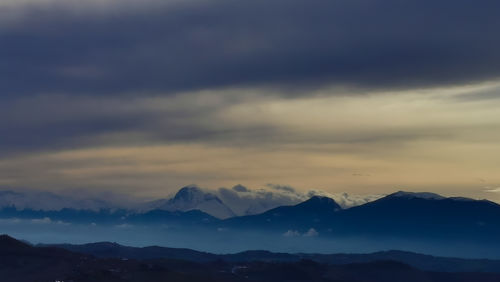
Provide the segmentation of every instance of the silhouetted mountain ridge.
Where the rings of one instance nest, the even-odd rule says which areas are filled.
[[[152,259],[176,259],[189,260],[204,263],[219,260],[230,262],[240,263],[256,261],[269,262],[297,262],[305,259],[321,263],[340,265],[356,263],[370,263],[380,261],[397,261],[422,270],[431,271],[462,272],[495,272],[500,273],[500,260],[474,259],[467,259],[433,256],[401,251],[387,251],[364,254],[324,254],[302,253],[278,253],[262,250],[252,250],[231,254],[227,254],[219,255],[182,248],[171,248],[155,246],[138,248],[124,246],[114,243],[104,242],[79,245],[61,244],[52,246],[65,249],[75,252],[88,254],[104,258]]]
[[[322,263],[300,255],[276,254],[274,256],[297,256],[292,261],[264,259],[274,254],[267,252],[256,251],[240,253],[239,261],[231,261],[231,255],[211,255],[218,259],[213,261],[199,262],[197,258],[184,260],[167,258],[149,259],[99,258],[55,247],[36,247],[26,244],[4,235],[0,240],[0,244],[7,243],[12,247],[8,250],[0,247],[0,272],[3,281],[8,282],[43,281],[86,281],[101,282],[118,281],[127,282],[151,281],[230,282],[255,281],[263,282],[308,281],[337,282],[341,281],[360,282],[377,282],[396,281],[419,282],[452,282],[462,281],[489,282],[500,280],[500,273],[460,272],[456,273],[448,272],[425,271],[400,261],[382,259],[369,262],[353,262],[341,264]],[[87,244],[95,253],[100,248],[114,248],[122,246],[110,243]],[[132,253],[139,249],[126,249]],[[245,261],[240,259],[245,257],[253,259]],[[193,250],[181,250],[187,253]],[[265,257],[259,260],[253,258]],[[435,262],[437,266],[441,262]]]

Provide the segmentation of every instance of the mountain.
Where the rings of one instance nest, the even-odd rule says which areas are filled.
[[[127,214],[127,210],[111,210],[107,209],[97,210],[85,210],[68,208],[64,208],[60,210],[49,210],[17,209],[16,207],[0,208],[0,218],[3,219],[32,220],[44,220],[54,222],[79,223],[98,223],[102,224],[109,223],[119,223]]]
[[[394,193],[389,195],[389,196],[394,198],[397,197],[410,199],[412,198],[416,198],[434,200],[441,200],[446,198],[436,193],[424,192],[411,192],[399,191]]]
[[[344,210],[339,218],[335,223],[341,225],[344,230],[352,234],[379,234],[418,238],[418,237],[448,240],[452,239],[491,240],[496,241],[495,237],[500,235],[500,205],[486,200],[477,200],[462,198],[448,198],[428,193],[409,193],[400,191],[375,201],[359,206]]]
[[[376,282],[395,281],[418,282],[462,282],[471,281],[480,282],[499,281],[500,274],[496,273],[462,272],[457,273],[449,272],[430,272],[416,268],[404,263],[392,260],[385,260],[359,263],[337,264],[322,263],[307,259],[302,259],[295,261],[273,261],[259,260],[231,262],[222,257],[214,261],[197,262],[196,257],[200,254],[189,250],[182,250],[186,255],[185,259],[156,258],[147,260],[112,257],[104,258],[67,250],[57,247],[33,246],[23,243],[3,234],[0,238],[0,273],[2,282],[48,281],[111,282],[167,281],[212,282],[234,282],[253,281],[266,282],[307,281],[338,282],[342,281],[359,282]],[[103,243],[85,246],[92,249],[101,248],[108,249],[117,247],[113,244]],[[127,250],[132,253],[139,250]]]
[[[155,225],[166,224],[175,225],[183,227],[188,226],[203,226],[218,221],[218,219],[210,215],[198,210],[190,210],[185,212],[179,211],[152,210],[147,212],[139,213],[126,210],[114,210],[104,209],[96,211],[92,210],[78,210],[65,208],[61,210],[55,211],[25,209],[21,210],[12,207],[0,209],[0,219],[5,219],[26,220],[29,222],[37,222],[41,221],[71,224],[89,224],[112,225],[128,224],[147,225]]]
[[[186,261],[171,261],[145,262],[133,260],[115,259],[99,259],[89,255],[78,253],[55,247],[36,247],[21,242],[6,235],[0,235],[0,281],[5,282],[51,281],[107,282],[130,281],[136,282],[143,281],[190,281],[194,282],[211,281],[226,281],[222,275],[219,280],[211,278],[212,272],[219,271],[198,264]],[[180,273],[185,271],[190,273]]]
[[[8,190],[0,190],[0,208],[14,207],[21,210],[23,209],[44,210],[60,210],[66,208],[78,209],[95,210],[110,208],[114,208],[114,205],[107,201],[95,198],[75,198],[68,196],[58,195],[50,192],[40,191],[34,191],[26,190],[21,192]]]
[[[176,259],[200,262],[206,262],[215,261],[221,258],[217,255],[183,248],[171,248],[155,246],[141,247],[131,247],[109,242],[100,242],[96,243],[92,243],[80,245],[64,244],[51,245],[54,247],[60,248],[75,252],[87,254],[102,258],[116,258],[137,259],[141,260],[148,259],[157,259],[161,258],[166,259]],[[39,245],[43,247],[47,245]]]
[[[203,191],[203,190],[196,186],[187,186],[180,189],[173,198],[166,200],[159,200],[148,203],[149,208],[171,211],[181,211],[200,210],[206,213],[221,219],[223,219],[236,216],[234,212],[215,195],[211,193]]]
[[[36,248],[32,246],[5,235],[0,235],[0,274],[2,281],[16,282],[31,281],[59,281],[70,275],[72,267],[86,260],[90,259],[90,256],[76,254],[66,250],[52,247],[40,248]]]
[[[279,207],[257,215],[232,218],[219,222],[220,227],[235,230],[261,230],[261,232],[278,232],[287,236],[297,236],[312,229],[323,237],[364,238],[385,240],[391,238],[415,242],[427,241],[435,243],[439,242],[458,243],[462,242],[500,248],[497,240],[500,236],[500,205],[486,200],[476,200],[461,198],[448,198],[430,193],[412,193],[400,191],[369,203],[343,210],[334,200],[324,197],[314,197],[298,205]]]
[[[23,252],[30,249],[32,247],[27,243],[25,243],[15,239],[7,235],[3,234],[1,235],[0,236],[0,249],[2,253],[19,252]]]
[[[62,233],[77,239],[84,235],[77,229],[89,230],[88,225],[97,232],[85,236],[93,241],[106,241],[113,240],[132,245],[140,245],[145,239],[150,244],[161,244],[178,247],[184,247],[215,252],[239,252],[245,248],[270,250],[278,252],[371,252],[393,249],[398,249],[435,255],[484,258],[499,258],[500,248],[500,205],[489,201],[453,197],[449,198],[430,193],[413,193],[400,191],[374,201],[358,206],[344,209],[331,198],[320,196],[314,196],[299,204],[274,208],[261,214],[228,218],[221,220],[197,209],[187,209],[196,203],[221,203],[217,199],[195,187],[185,187],[169,202],[177,208],[182,208],[188,211],[156,209],[143,212],[129,210],[87,210],[65,209],[54,211],[8,208],[0,209],[0,228],[18,236],[35,240],[32,234],[53,234],[52,237],[61,238]]]
[[[337,265],[343,265],[355,263],[370,263],[380,261],[397,261],[425,271],[448,272],[483,272],[500,273],[500,260],[474,259],[467,259],[433,256],[401,251],[390,251],[378,252],[367,254],[325,254],[303,253],[277,253],[266,251],[248,251],[232,254],[215,254],[188,249],[153,246],[140,248],[136,247],[123,246],[116,243],[104,242],[79,245],[64,244],[54,245],[51,246],[66,249],[70,251],[92,255],[101,258],[121,258],[145,260],[154,259],[174,259],[187,260],[204,263],[220,260],[236,263],[245,263],[255,261],[278,263],[279,262],[298,262],[305,259],[321,263]]]
[[[272,209],[261,214],[231,218],[225,220],[220,223],[221,226],[242,229],[256,228],[268,230],[279,230],[284,232],[288,230],[297,230],[303,232],[312,229],[323,228],[327,228],[329,223],[342,209],[334,200],[327,197],[317,196],[313,196],[308,200],[293,206],[284,206]]]
[[[75,194],[57,194],[52,192],[23,189],[18,191],[8,190],[0,190],[0,209],[13,207],[19,210],[35,210],[56,211],[64,209],[85,210],[91,210],[95,211],[106,210],[126,209],[138,213],[158,209],[173,211],[185,211],[197,209],[221,219],[238,216],[259,214],[279,206],[294,205],[306,200],[315,195],[331,197],[344,208],[359,205],[379,198],[378,195],[353,196],[346,193],[331,194],[320,191],[311,191],[304,193],[297,191],[291,187],[268,184],[265,188],[253,190],[241,185],[236,185],[230,189],[222,187],[215,190],[205,190],[193,185],[181,188],[176,195],[168,199],[146,200],[139,197],[132,197],[109,192],[93,197]]]

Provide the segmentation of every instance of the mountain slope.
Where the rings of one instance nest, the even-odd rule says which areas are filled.
[[[73,265],[76,265],[91,258],[89,256],[81,255],[62,249],[50,247],[44,248],[37,248],[21,242],[6,235],[0,235],[0,275],[2,281],[16,282],[33,281],[57,281],[63,279],[71,274]]]
[[[341,225],[346,232],[361,234],[385,234],[395,236],[406,236],[448,239],[460,239],[469,238],[473,240],[491,239],[500,234],[500,205],[489,201],[460,198],[446,198],[438,195],[425,193],[426,194],[398,192],[375,201],[342,211],[341,220],[334,223]]]
[[[5,282],[50,281],[108,282],[141,281],[188,281],[192,282],[211,281],[224,281],[210,277],[211,271],[198,264],[187,262],[168,261],[155,263],[151,261],[147,263],[133,260],[113,259],[99,259],[89,255],[78,253],[55,247],[35,247],[21,242],[3,234],[0,238],[0,281]],[[182,269],[190,273],[182,273],[175,268]],[[201,268],[204,275],[199,273]]]
[[[102,258],[116,258],[139,259],[156,259],[160,258],[169,259],[177,259],[200,262],[206,262],[218,260],[218,256],[213,254],[188,249],[178,248],[170,248],[154,246],[143,247],[141,248],[124,246],[116,243],[104,242],[100,242],[98,243],[92,243],[80,245],[63,244],[53,245],[53,246],[69,250],[75,252],[88,254]]]
[[[261,214],[231,218],[221,222],[221,226],[240,229],[259,228],[269,230],[297,230],[304,232],[312,228],[328,228],[329,223],[342,208],[332,199],[326,197],[314,196],[308,200],[293,206],[284,206],[272,209]]]
[[[377,238],[383,239],[394,238],[411,242],[418,242],[422,239],[432,243],[452,241],[456,243],[465,242],[472,244],[489,245],[500,249],[497,240],[500,236],[500,205],[489,201],[460,198],[447,198],[431,193],[410,193],[401,191],[369,203],[343,210],[336,202],[331,199],[323,197],[314,197],[309,200],[294,206],[279,207],[257,215],[232,218],[219,222],[220,227],[236,230],[259,230],[263,232],[278,232],[282,234],[291,231],[290,235],[298,235],[312,228],[323,236],[338,237],[359,237],[372,239]]]

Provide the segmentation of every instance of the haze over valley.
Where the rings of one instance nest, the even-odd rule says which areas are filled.
[[[431,193],[396,192],[385,196],[367,196],[362,204],[357,196],[357,205],[342,206],[334,199],[321,195],[311,195],[303,201],[291,187],[279,187],[266,192],[267,197],[258,197],[259,193],[238,184],[231,190],[254,194],[250,197],[224,197],[221,191],[211,191],[192,186],[183,187],[171,198],[137,203],[128,208],[112,205],[103,200],[93,199],[77,202],[88,206],[61,206],[57,209],[43,209],[29,206],[30,195],[4,191],[3,207],[0,211],[0,225],[7,234],[36,243],[70,243],[75,244],[110,241],[132,246],[159,245],[169,247],[187,248],[216,253],[231,253],[249,250],[268,250],[278,252],[331,253],[363,253],[392,250],[403,250],[435,255],[478,258],[498,258],[499,249],[495,247],[500,231],[500,225],[497,219],[500,214],[500,205],[486,200],[476,200],[458,197],[445,197]],[[48,193],[44,197],[48,202],[56,200],[62,205],[72,203],[71,199]],[[248,206],[248,210],[233,211],[235,203],[240,207]],[[348,195],[342,194],[340,199],[349,199]],[[40,197],[36,204],[43,203]]]

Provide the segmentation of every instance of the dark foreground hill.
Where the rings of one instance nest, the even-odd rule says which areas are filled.
[[[229,282],[252,281],[272,282],[299,281],[338,282],[344,281],[357,282],[379,282],[394,281],[417,282],[442,282],[455,281],[496,282],[500,281],[500,273],[460,272],[433,272],[421,270],[403,263],[392,260],[383,260],[361,263],[352,263],[337,265],[316,262],[308,259],[286,262],[255,261],[239,262],[218,258],[214,261],[200,262],[186,260],[164,259],[147,259],[141,260],[118,258],[101,258],[53,247],[35,247],[4,235],[0,239],[0,276],[2,282],[49,281],[138,281],[210,281]]]
[[[120,258],[144,260],[157,259],[168,259],[187,260],[195,262],[204,263],[220,260],[235,263],[245,263],[255,261],[279,263],[288,263],[298,262],[302,260],[308,260],[333,265],[341,265],[355,263],[370,263],[378,261],[398,261],[419,269],[429,271],[456,272],[487,272],[500,273],[500,260],[454,258],[433,256],[401,251],[389,251],[366,254],[301,254],[277,253],[266,251],[248,251],[232,254],[226,254],[220,255],[188,249],[153,246],[140,248],[125,246],[116,243],[104,242],[78,245],[62,244],[51,246],[65,249],[71,251],[91,255],[102,258]]]
[[[4,282],[51,281],[91,281],[95,282],[104,281],[192,281],[239,281],[237,280],[227,280],[221,275],[216,275],[217,279],[211,279],[212,272],[216,273],[216,268],[211,267],[185,261],[168,260],[156,261],[146,261],[119,259],[111,259],[97,258],[90,255],[82,254],[55,247],[36,247],[16,240],[6,235],[0,235],[0,281]]]
[[[297,281],[339,282],[343,281],[358,282],[379,282],[394,281],[417,282],[435,282],[462,281],[489,282],[500,281],[500,274],[490,273],[461,273],[433,272],[423,271],[403,263],[389,260],[360,263],[352,263],[340,265],[334,265],[302,259],[294,262],[272,262],[258,261],[242,262],[226,261],[220,258],[213,261],[201,262],[193,262],[186,260],[162,259],[152,259],[142,260],[110,258],[99,258],[54,247],[35,247],[4,235],[0,239],[0,276],[2,282],[49,281],[134,281],[212,281],[225,282],[258,281],[264,282]]]

